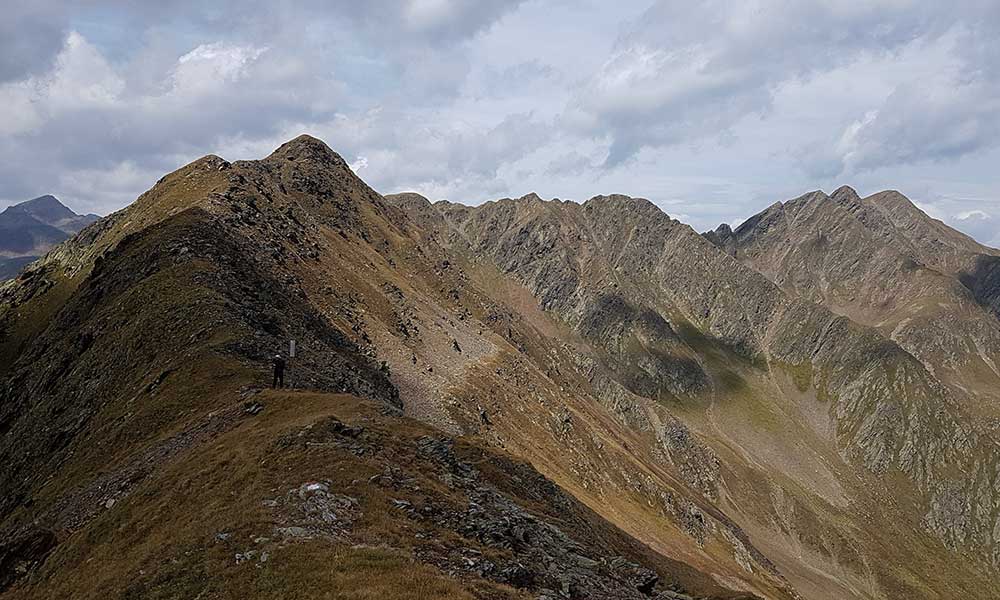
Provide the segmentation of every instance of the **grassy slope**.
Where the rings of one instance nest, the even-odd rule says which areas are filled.
[[[517,560],[517,555],[432,520],[414,517],[400,508],[403,503],[462,511],[470,501],[428,457],[421,454],[418,442],[441,435],[423,424],[385,414],[379,404],[344,395],[269,391],[250,397],[264,408],[258,415],[244,416],[230,429],[176,455],[110,505],[100,497],[99,513],[79,531],[71,532],[41,568],[9,591],[9,597],[138,598],[380,598],[523,598],[523,592],[447,566],[455,556],[486,556],[498,563]],[[587,544],[588,552],[631,556],[651,563],[665,580],[702,593],[723,593],[711,580],[683,565],[669,561],[637,545],[594,514],[568,499],[560,500],[528,467],[464,441],[457,443],[454,454],[482,474],[482,481]],[[359,502],[330,529],[325,522],[284,509],[304,485],[316,482]],[[329,425],[339,423],[364,429],[359,437],[339,434]],[[281,527],[308,527],[309,535],[286,535]],[[440,557],[441,565],[426,564],[428,556]],[[253,552],[246,562],[237,556]]]
[[[387,536],[392,525],[390,518],[380,522],[379,511],[388,511],[386,498],[351,482],[361,476],[366,481],[374,470],[338,454],[274,449],[276,437],[332,413],[357,414],[358,398],[266,394],[258,399],[268,408],[259,416],[179,457],[98,516],[92,524],[66,541],[36,575],[13,591],[12,597],[237,598],[300,598],[467,597],[461,587],[433,569],[419,565]],[[333,488],[365,499],[361,510],[372,515],[361,539],[369,539],[369,548],[330,539],[254,543],[258,537],[274,536],[275,518],[261,502],[281,490],[324,479],[335,481]],[[269,560],[236,564],[235,554],[250,550],[269,551]]]

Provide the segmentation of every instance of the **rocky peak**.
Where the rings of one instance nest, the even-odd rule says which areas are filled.
[[[428,198],[416,192],[401,192],[399,193],[382,196],[391,204],[402,208],[415,207],[427,207],[432,204]]]
[[[885,190],[869,196],[865,200],[869,203],[887,208],[903,208],[919,210],[907,197],[897,190]]]
[[[860,202],[861,198],[854,188],[847,185],[844,185],[835,190],[831,197],[836,202],[843,204],[852,204]]]
[[[165,176],[162,180],[177,175],[187,176],[195,172],[202,171],[221,171],[227,169],[230,165],[230,163],[218,155],[210,154],[201,157],[182,167],[176,171]]]
[[[706,231],[701,235],[731,256],[735,256],[737,246],[732,228],[727,223],[722,223],[713,231]]]
[[[796,198],[785,202],[784,205],[785,209],[794,212],[799,210],[803,207],[808,206],[832,207],[831,197],[826,194],[821,190],[814,190]]]
[[[648,199],[618,194],[596,196],[586,201],[583,205],[584,209],[589,211],[612,212],[617,216],[640,216],[656,220],[665,219],[669,221],[670,217]]]
[[[712,233],[720,237],[727,238],[732,235],[733,231],[730,225],[726,223],[721,223]]]
[[[881,212],[897,227],[908,229],[915,227],[921,227],[931,223],[939,223],[936,219],[931,218],[912,202],[908,197],[896,190],[886,190],[864,198],[864,203],[875,208]],[[941,231],[935,231],[940,235]]]
[[[6,211],[28,214],[36,218],[45,223],[49,223],[77,216],[74,212],[60,202],[58,199],[51,195],[44,195],[37,198],[9,207]]]
[[[952,228],[925,213],[908,198],[897,190],[887,190],[865,198],[864,203],[880,213],[887,222],[891,223],[894,233],[913,247],[921,262],[947,272],[953,272],[974,269],[979,255],[995,255],[996,251],[980,244],[967,235]]]
[[[733,234],[739,238],[754,236],[754,232],[765,232],[772,226],[781,219],[785,210],[785,205],[780,201],[773,204],[763,211],[750,217],[737,227]]]
[[[99,219],[97,215],[78,215],[53,196],[46,195],[12,206],[0,212],[0,280],[4,280],[18,273],[22,267],[47,252],[57,244],[65,240]]]
[[[885,215],[898,227],[912,227],[921,222],[933,220],[921,210],[908,198],[897,190],[885,190],[864,198],[864,203],[877,209]]]
[[[307,134],[303,134],[283,144],[264,160],[271,161],[310,162],[321,165],[348,167],[346,161],[321,140]]]

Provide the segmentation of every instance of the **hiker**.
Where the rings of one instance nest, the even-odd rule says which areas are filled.
[[[276,354],[272,360],[273,368],[273,379],[272,388],[284,388],[284,372],[286,364],[285,360],[280,354]]]

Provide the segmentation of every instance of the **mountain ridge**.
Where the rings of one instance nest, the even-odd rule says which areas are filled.
[[[818,191],[773,207],[751,218],[730,234],[714,232],[705,234],[707,238],[790,293],[820,303],[863,324],[877,328],[911,352],[944,381],[962,386],[966,392],[973,381],[986,391],[996,384],[997,369],[992,358],[1000,347],[994,312],[975,290],[978,283],[965,272],[949,270],[945,264],[928,259],[928,245],[889,221],[882,209],[874,208],[880,198],[901,196],[896,192],[883,192],[862,200],[851,189],[840,188],[832,198]],[[983,253],[963,257],[963,265],[993,259],[988,248],[976,245]],[[960,248],[972,241],[954,231],[955,244],[946,241],[951,248]],[[912,231],[940,224],[925,217],[926,225],[911,225]],[[906,199],[907,211],[918,210]]]
[[[577,502],[649,551],[642,555],[659,579],[647,590],[648,574],[629,589],[641,597],[895,598],[990,597],[998,561],[992,532],[999,517],[995,433],[978,426],[965,407],[982,402],[937,379],[935,362],[919,358],[880,329],[857,322],[779,284],[714,243],[644,200],[602,195],[582,203],[544,201],[535,194],[469,207],[408,194],[380,197],[325,143],[303,135],[258,162],[205,157],[166,176],[132,205],[64,243],[0,290],[0,457],[7,463],[0,526],[34,532],[27,545],[0,547],[0,570],[13,597],[28,597],[47,583],[67,592],[82,565],[72,557],[100,551],[137,557],[147,574],[135,580],[136,590],[182,589],[191,596],[212,589],[209,574],[236,586],[250,585],[255,568],[240,570],[209,533],[166,534],[175,516],[150,493],[171,485],[195,485],[223,508],[230,484],[224,471],[209,481],[191,469],[192,459],[218,447],[218,463],[248,474],[280,455],[318,470],[267,470],[268,484],[232,490],[257,507],[281,491],[331,478],[322,494],[291,492],[345,516],[345,529],[322,529],[318,538],[261,542],[275,561],[262,569],[290,568],[344,552],[344,540],[364,540],[373,518],[386,519],[393,554],[478,597],[598,597],[623,577],[585,543],[576,568],[558,546],[528,544],[535,528],[561,527],[543,498],[507,497],[537,515],[520,542],[504,536],[476,548],[506,565],[512,551],[545,553],[559,575],[492,570],[475,557],[476,572],[448,570],[468,559],[404,535],[420,518],[377,491],[328,474],[332,466],[386,471],[398,495],[412,476],[431,488],[469,472],[427,436],[461,437],[472,445],[522,459]],[[113,522],[142,526],[144,510],[156,515],[155,534],[178,545],[172,557],[197,556],[205,576],[186,581],[138,541],[124,542],[100,533]],[[419,460],[404,467],[374,446],[338,432],[357,426],[410,431],[398,412],[430,429],[408,439],[445,472]],[[266,360],[290,338],[298,340],[301,354],[288,376],[317,394],[260,392]],[[486,522],[454,511],[446,497],[395,499],[457,518],[480,537],[492,517],[513,516],[492,493]],[[111,560],[102,569],[101,590],[121,594],[120,574],[139,565]],[[251,433],[258,441],[248,460],[209,442]],[[344,391],[369,400],[381,417],[350,416]],[[235,524],[242,536],[275,537],[249,521]],[[286,454],[286,433],[316,443]],[[308,404],[311,417],[295,420],[285,403]],[[290,513],[269,516],[278,528],[300,527]],[[326,416],[347,424],[313,439]],[[322,448],[347,448],[347,454],[321,458]],[[411,453],[401,441],[390,452]]]

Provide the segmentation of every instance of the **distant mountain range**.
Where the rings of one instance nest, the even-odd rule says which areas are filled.
[[[95,214],[79,215],[64,205],[52,195],[46,195],[9,207],[0,213],[0,280],[13,278],[27,264],[38,258],[52,247],[99,219]]]

